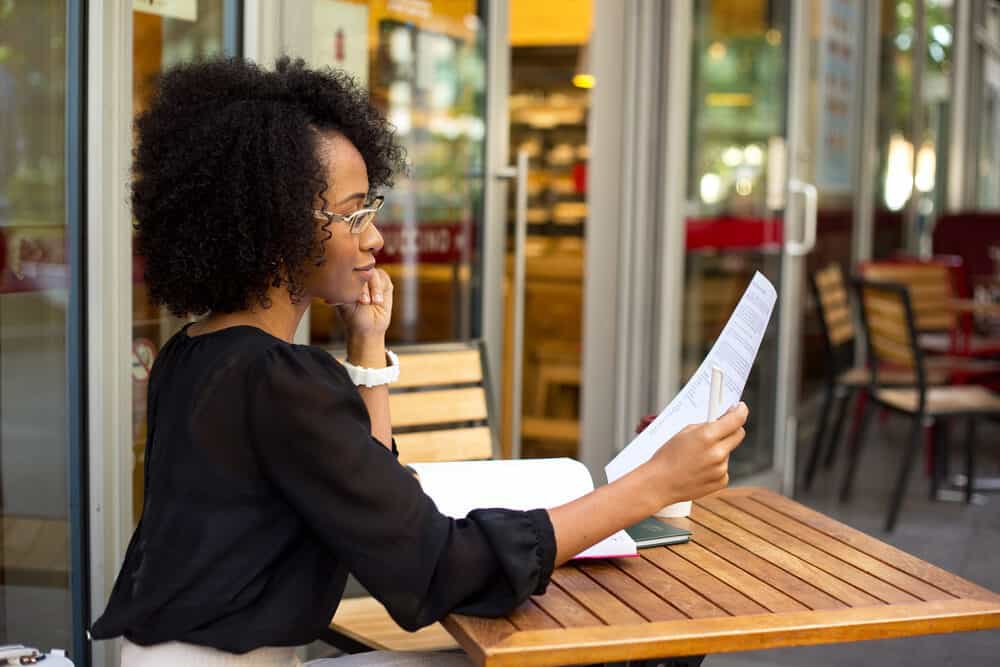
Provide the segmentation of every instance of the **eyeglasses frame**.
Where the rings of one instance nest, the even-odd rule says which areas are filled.
[[[357,235],[363,233],[373,222],[377,213],[381,209],[384,204],[384,196],[379,195],[366,202],[364,207],[347,215],[335,213],[320,209],[314,209],[314,217],[325,220],[329,222],[340,221],[348,224],[350,233]],[[365,216],[369,216],[365,222],[357,223],[357,219],[364,219]]]

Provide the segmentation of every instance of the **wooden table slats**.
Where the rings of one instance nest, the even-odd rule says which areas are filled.
[[[864,604],[918,602],[918,598],[892,585],[829,554],[797,536],[787,533],[755,516],[717,499],[709,499],[699,505],[694,512],[696,520],[743,544],[752,545],[755,550],[762,553],[771,548],[779,548],[798,558],[813,575],[809,581],[822,582],[830,593],[851,606]],[[841,587],[842,581],[847,588]]]
[[[545,595],[533,598],[533,602],[563,627],[587,627],[602,625],[602,621],[564,591],[558,584],[553,582],[549,586]]]
[[[746,571],[736,566],[702,545],[700,540],[695,539],[688,543],[674,546],[673,550],[682,557],[738,590],[743,592],[771,612],[805,611],[807,607],[779,589],[771,582],[759,579]]]
[[[808,541],[814,546],[841,560],[850,566],[884,581],[918,599],[924,601],[952,599],[953,595],[905,571],[892,563],[872,556],[853,545],[815,528],[807,522],[803,522],[776,511],[772,506],[749,499],[728,502],[738,509],[789,531],[794,531],[803,539]]]
[[[695,521],[683,519],[668,520],[673,524],[699,533],[698,543],[763,581],[770,582],[809,609],[826,609],[845,608],[846,604],[810,582],[816,580],[802,561],[763,542],[746,544],[755,547],[753,551],[740,546],[741,542],[727,539],[708,527],[703,512],[699,512]],[[876,603],[868,595],[864,603]]]
[[[683,619],[687,617],[659,596],[608,561],[596,561],[579,565],[579,569],[605,589],[611,591],[624,603],[647,621],[657,621]]]
[[[670,604],[686,617],[693,618],[703,618],[729,615],[725,611],[685,584],[644,558],[626,558],[614,563],[614,565],[638,582],[640,582],[652,592]]]
[[[733,615],[767,613],[766,609],[743,593],[718,578],[677,555],[673,548],[668,549],[648,549],[640,552],[642,558],[649,561],[685,582],[720,608]]]
[[[640,624],[647,621],[621,600],[618,595],[603,587],[579,569],[571,566],[557,569],[552,575],[552,582],[563,589],[578,603],[585,607],[605,624],[612,625],[623,625]]]
[[[508,620],[518,629],[546,629],[562,627],[555,619],[548,614],[532,600],[529,600],[508,616]]]
[[[986,589],[902,551],[890,545],[870,537],[819,513],[774,493],[763,493],[754,496],[753,500],[794,518],[802,523],[827,534],[883,562],[905,571],[915,578],[921,579],[931,586],[957,597],[983,599],[993,601],[1000,601],[1000,596]]]
[[[696,503],[690,519],[667,521],[693,530],[691,543],[641,550],[639,558],[574,562],[557,569],[545,594],[531,599],[505,619],[481,619],[452,614],[443,623],[478,665],[493,667],[512,665],[562,665],[713,653],[1000,628],[1000,596],[769,491],[760,489],[730,489]]]

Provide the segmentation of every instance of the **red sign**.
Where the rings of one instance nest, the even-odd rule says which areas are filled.
[[[437,263],[449,263],[467,261],[471,258],[474,246],[474,226],[469,223],[430,223],[411,225],[390,223],[378,226],[384,240],[384,247],[377,257],[378,261],[384,263],[422,262]]]

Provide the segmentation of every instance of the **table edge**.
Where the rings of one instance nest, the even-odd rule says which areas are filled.
[[[492,646],[481,646],[463,629],[461,617],[450,617],[446,627],[476,664],[486,667],[504,667],[516,665],[556,666],[581,662],[581,651],[586,651],[583,663],[706,654],[908,637],[920,635],[1000,629],[1000,603],[966,599],[891,606],[893,618],[884,617],[887,605],[821,612],[813,611],[751,616],[665,621],[632,626],[602,626],[514,632]],[[762,622],[760,627],[750,631],[739,627],[755,620]],[[830,616],[845,618],[838,625],[830,625]]]

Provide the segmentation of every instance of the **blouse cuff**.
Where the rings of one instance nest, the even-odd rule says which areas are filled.
[[[484,532],[492,545],[514,597],[514,607],[531,595],[544,593],[551,577],[554,566],[556,551],[554,531],[547,511],[543,509],[520,511],[501,509],[480,509],[471,511],[468,518],[474,520]]]
[[[543,509],[538,509],[527,512],[538,539],[535,554],[538,561],[540,571],[533,595],[539,595],[544,594],[554,569],[556,550],[554,531],[548,511]]]

